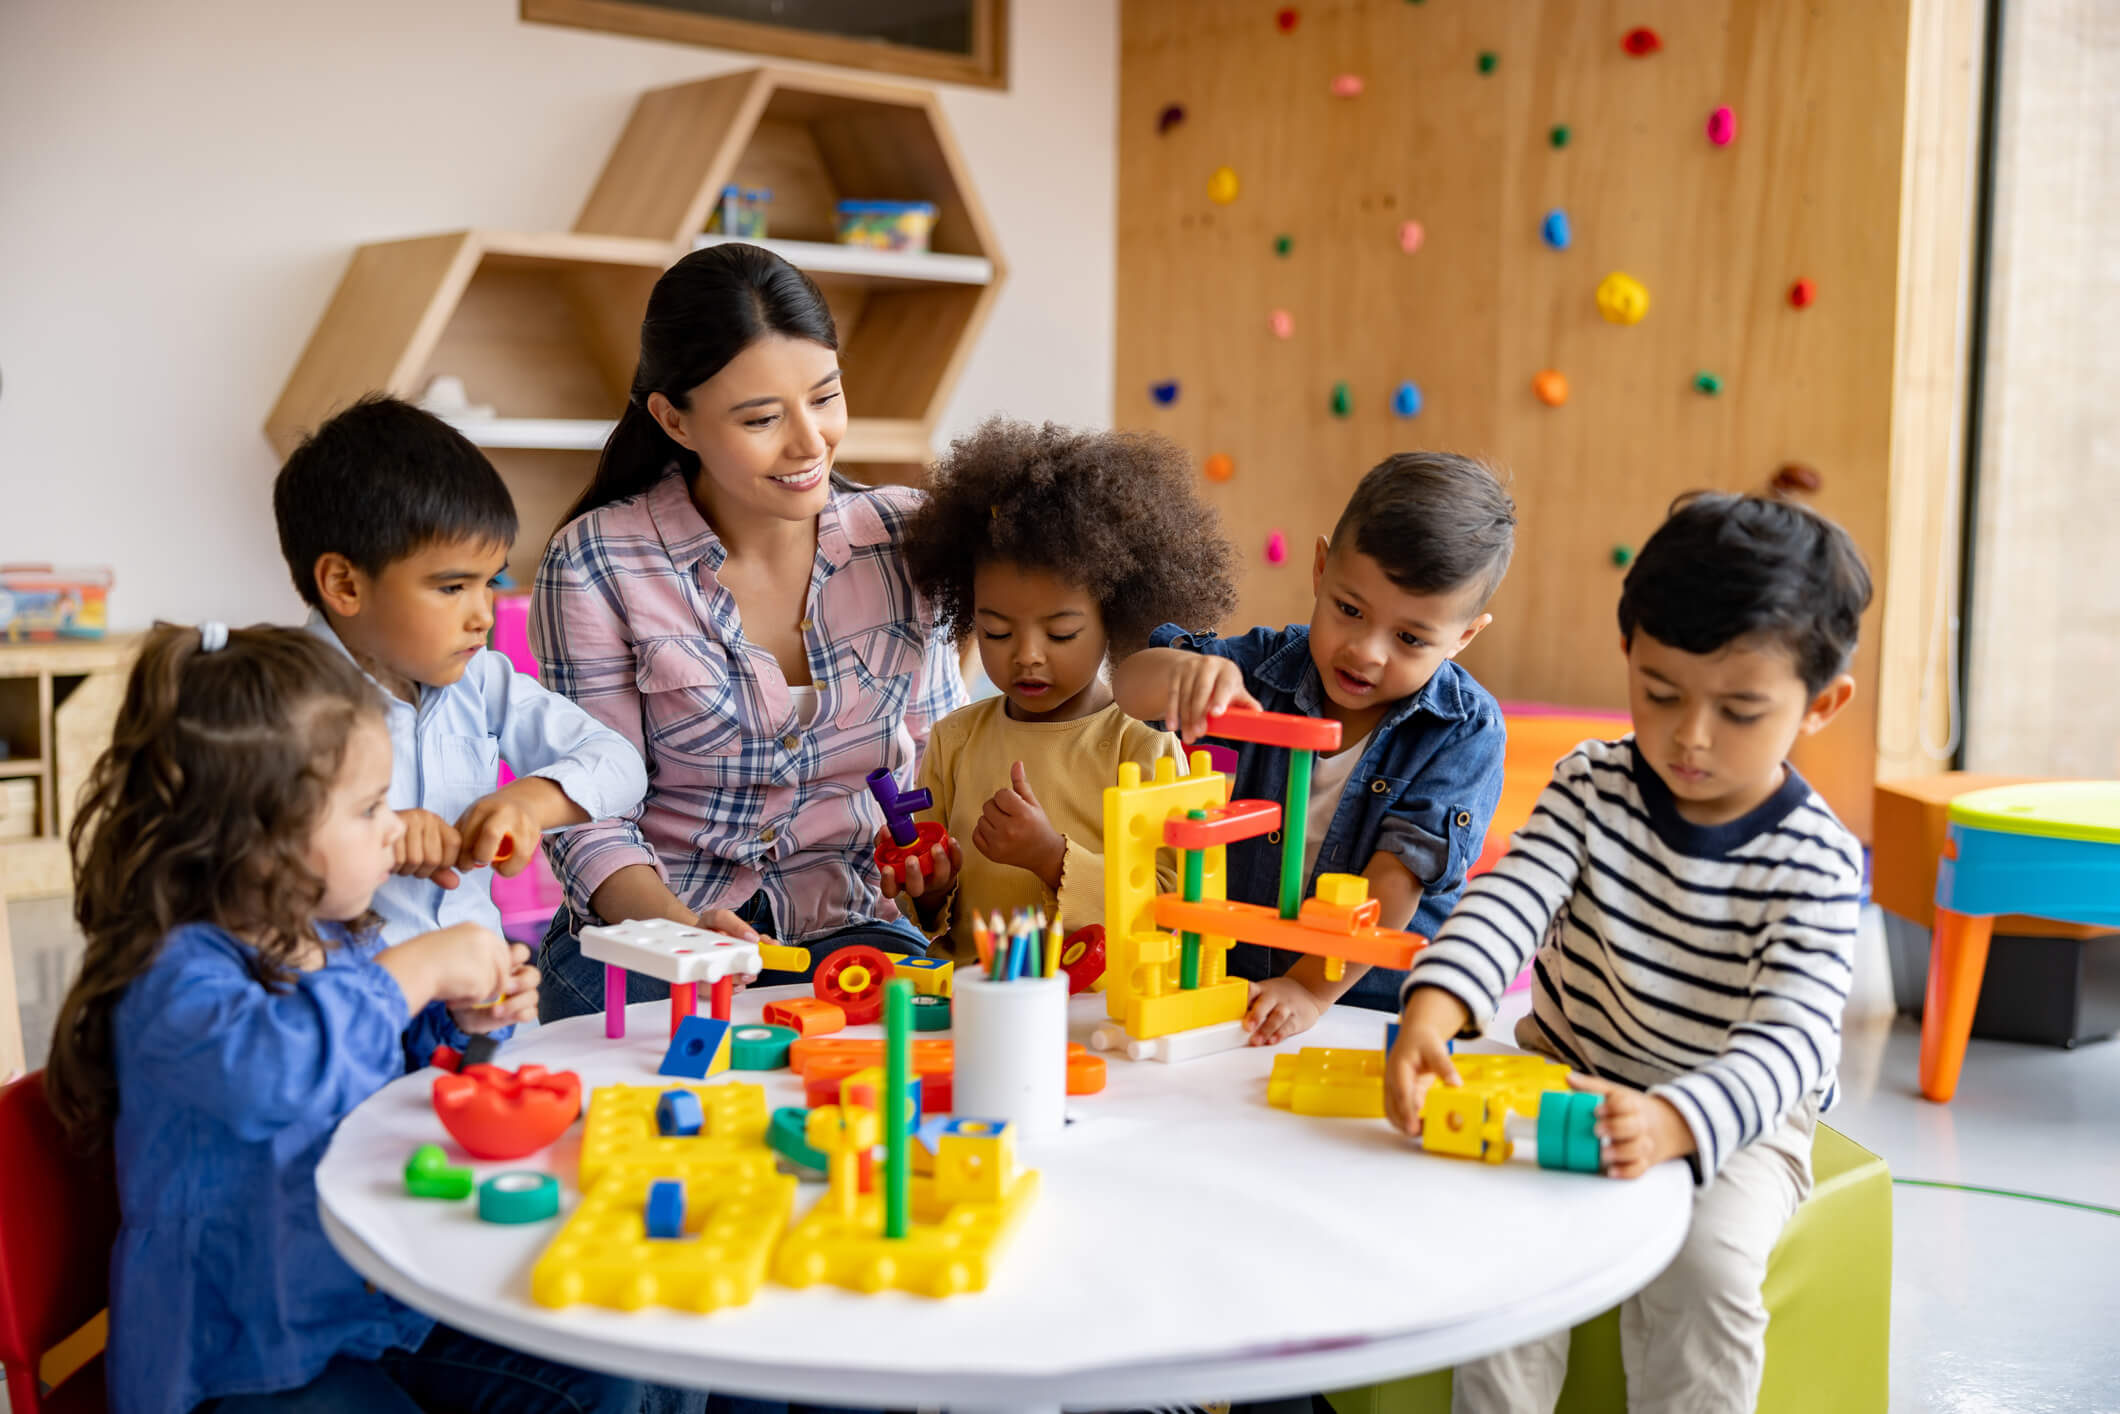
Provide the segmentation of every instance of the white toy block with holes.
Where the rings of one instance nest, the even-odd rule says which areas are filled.
[[[1130,1037],[1119,1023],[1107,1021],[1099,1024],[1091,1033],[1090,1048],[1096,1051],[1124,1051],[1131,1060],[1152,1060],[1169,1063],[1178,1063],[1206,1055],[1242,1048],[1249,1044],[1250,1034],[1240,1021],[1224,1022],[1145,1040]]]
[[[753,976],[763,969],[758,943],[662,918],[583,928],[580,934],[580,952],[587,958],[676,985],[720,982],[723,978]]]

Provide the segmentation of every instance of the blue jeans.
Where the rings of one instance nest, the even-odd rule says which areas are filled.
[[[196,1407],[194,1414],[560,1414],[636,1414],[644,1388],[636,1382],[573,1368],[487,1342],[438,1324],[417,1351],[390,1350],[374,1361],[337,1356],[317,1378],[297,1389],[211,1400]]]
[[[543,974],[540,987],[540,1022],[549,1022],[604,1010],[604,965],[582,956],[570,908],[561,908],[549,926],[536,963]],[[927,940],[915,927],[902,921],[856,924],[804,943],[815,960],[841,948],[866,944],[894,954],[926,955]],[[627,973],[627,1004],[668,999],[667,983],[632,972]],[[765,936],[775,935],[769,900],[761,891],[737,915]],[[767,969],[755,985],[768,986],[802,982],[805,974]]]

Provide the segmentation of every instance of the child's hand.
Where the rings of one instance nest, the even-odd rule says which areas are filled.
[[[1282,976],[1251,984],[1250,1010],[1243,1019],[1244,1026],[1252,1033],[1248,1044],[1252,1046],[1272,1045],[1308,1030],[1318,1022],[1323,1009],[1317,998],[1298,981]]]
[[[1237,705],[1258,710],[1259,704],[1246,688],[1242,672],[1232,660],[1208,654],[1188,653],[1174,663],[1168,685],[1168,703],[1163,721],[1167,728],[1178,732],[1182,741],[1190,743],[1205,733],[1207,719]]]
[[[1386,1115],[1392,1126],[1408,1136],[1419,1136],[1421,1105],[1430,1087],[1438,1080],[1454,1086],[1462,1083],[1449,1054],[1448,1041],[1465,1023],[1471,1014],[1457,998],[1437,987],[1419,987],[1410,995],[1402,1013],[1397,1042],[1387,1057],[1385,1068]]]
[[[474,802],[458,820],[455,832],[461,839],[460,854],[454,862],[460,870],[492,866],[501,877],[513,877],[529,867],[541,833],[539,822],[521,795],[506,787]],[[511,850],[505,860],[494,862],[505,840]]]
[[[461,880],[455,868],[461,852],[461,840],[458,830],[440,817],[427,810],[413,809],[396,812],[405,829],[395,848],[393,873],[428,879],[446,889],[455,889]]]
[[[529,965],[530,949],[523,944],[509,944],[508,953],[512,968],[500,992],[504,1000],[490,1006],[475,1003],[450,1005],[450,1015],[460,1029],[470,1034],[488,1032],[536,1018],[538,1013],[539,969]]]
[[[931,846],[925,857],[918,855],[908,856],[901,866],[881,868],[881,886],[884,897],[895,899],[902,893],[911,899],[917,900],[931,895],[938,898],[948,893],[954,885],[961,868],[961,852],[953,836],[946,840],[946,846]],[[889,838],[888,829],[879,834],[879,842]],[[901,868],[905,877],[899,877]]]
[[[985,857],[999,864],[1025,869],[1039,877],[1049,890],[1058,891],[1065,855],[1065,840],[1054,828],[1028,783],[1022,761],[1011,763],[1011,785],[996,792],[986,804],[973,834],[973,843]]]
[[[453,1005],[482,1005],[503,994],[517,963],[506,940],[498,934],[478,924],[464,923],[418,936],[376,955],[376,962],[395,977],[405,994],[409,1009],[415,1014],[436,999]]]
[[[1691,1131],[1677,1109],[1665,1099],[1601,1079],[1578,1074],[1568,1076],[1571,1089],[1605,1096],[1597,1111],[1595,1131],[1600,1141],[1605,1175],[1621,1179],[1637,1178],[1663,1161],[1695,1152],[1696,1144]]]

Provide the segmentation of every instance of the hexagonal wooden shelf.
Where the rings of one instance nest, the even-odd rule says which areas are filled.
[[[415,399],[439,373],[462,378],[468,404],[491,406],[493,416],[451,419],[492,457],[516,496],[524,530],[509,568],[519,582],[529,583],[547,533],[586,480],[630,388],[645,302],[658,275],[688,249],[723,239],[703,231],[716,196],[728,182],[774,189],[766,246],[812,275],[836,316],[853,416],[838,464],[863,479],[911,480],[930,455],[930,434],[1004,275],[997,249],[934,95],[920,89],[762,67],[643,95],[571,234],[471,230],[360,246],[266,423],[267,436],[283,456],[329,415],[373,390]],[[939,208],[929,254],[901,254],[835,244],[835,201],[846,196],[928,200]]]

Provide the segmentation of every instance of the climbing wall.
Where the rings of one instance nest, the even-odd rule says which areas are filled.
[[[1492,608],[1497,620],[1463,660],[1497,696],[1624,708],[1614,610],[1624,563],[1678,493],[1698,487],[1763,490],[1777,474],[1855,534],[1883,583],[1893,386],[1908,1],[1641,0],[1637,3],[1344,0],[1286,6],[1245,0],[1125,0],[1122,17],[1116,423],[1167,433],[1193,452],[1247,564],[1237,622],[1307,619],[1311,553],[1362,472],[1390,451],[1423,446],[1483,454],[1507,470],[1521,513],[1518,559]],[[1866,630],[1855,706],[1799,760],[1853,825],[1865,825],[1876,749],[1876,633]],[[1598,290],[1616,271],[1647,293],[1639,322],[1613,322]]]

